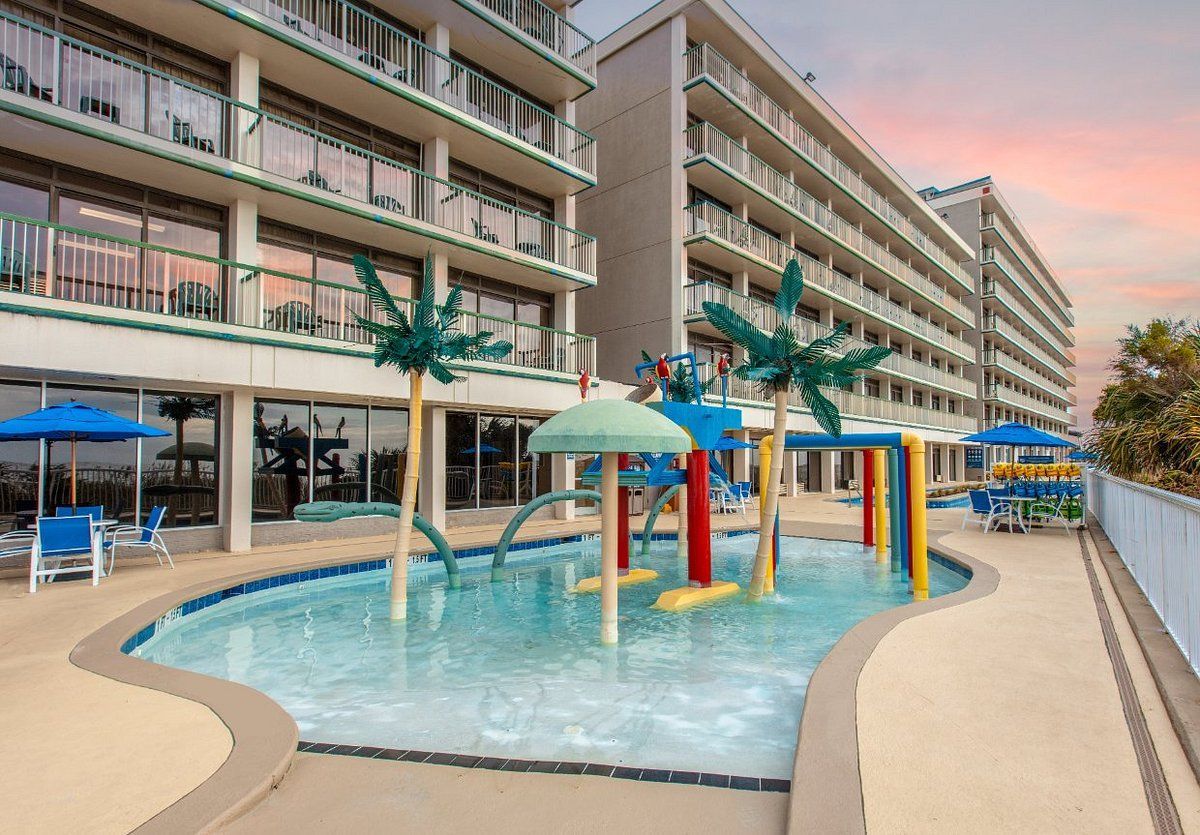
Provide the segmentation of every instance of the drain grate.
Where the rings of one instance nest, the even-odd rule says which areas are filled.
[[[1155,831],[1159,835],[1182,835],[1181,823],[1148,729],[1126,660],[1120,646],[1110,612],[1103,595],[1083,531],[1078,531],[1082,559],[1088,576],[1106,647],[1113,669],[1127,725],[1129,730]]]

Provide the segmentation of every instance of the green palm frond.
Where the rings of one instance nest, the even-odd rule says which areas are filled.
[[[776,310],[785,321],[794,315],[803,293],[804,288],[803,273],[797,259],[793,258],[788,261],[783,274],[780,288],[775,297],[774,304]]]
[[[436,291],[433,259],[427,254],[423,276],[421,296],[416,305],[413,316],[413,330],[421,329],[432,330],[437,329],[438,317],[436,302]]]
[[[425,370],[439,382],[448,385],[461,380],[466,379],[456,375],[443,363],[439,360],[430,363]]]
[[[828,333],[813,340],[801,353],[801,359],[805,361],[813,360],[828,351],[837,349],[847,337],[850,326],[850,322],[842,322]]]
[[[762,331],[726,306],[715,302],[706,301],[702,305],[705,317],[717,330],[737,345],[751,353],[766,354],[770,352],[770,338]]]
[[[394,298],[384,285],[370,261],[360,254],[352,257],[352,264],[357,277],[364,288],[371,305],[385,315],[388,320],[397,326],[408,327],[409,323],[406,316],[396,303]]]
[[[461,286],[456,284],[449,293],[446,302],[442,305],[440,313],[440,326],[443,331],[452,330],[457,326],[460,316],[463,294]]]
[[[816,385],[806,382],[799,386],[800,396],[813,415],[819,426],[829,434],[835,437],[841,437],[841,422],[840,413],[836,405],[825,396]]]

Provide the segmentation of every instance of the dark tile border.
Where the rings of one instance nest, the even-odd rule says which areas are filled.
[[[417,751],[305,741],[299,741],[297,752],[441,765],[449,765],[463,768],[528,773],[540,773],[578,776],[582,775],[650,782],[764,792],[789,793],[791,785],[789,780],[728,775],[688,770],[653,769],[592,763],[515,759],[435,752]]]

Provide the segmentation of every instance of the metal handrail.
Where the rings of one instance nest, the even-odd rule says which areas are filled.
[[[496,15],[507,23],[523,32],[588,75],[594,77],[596,73],[596,56],[595,41],[576,26],[540,0],[467,0]]]
[[[997,233],[1024,268],[1041,294],[1052,306],[1055,312],[1067,327],[1074,327],[1075,321],[1073,314],[1063,300],[1044,283],[1042,278],[1030,264],[1036,260],[1044,260],[1040,255],[1038,259],[1032,258],[1021,244],[1022,239],[994,212],[983,212],[980,219],[980,231],[991,229]],[[1051,281],[1057,281],[1054,277],[1050,276]],[[1036,252],[1036,246],[1032,247]]]

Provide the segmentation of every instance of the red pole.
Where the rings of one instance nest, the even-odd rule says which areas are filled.
[[[873,450],[862,450],[863,477],[860,482],[862,497],[862,522],[863,528],[862,539],[864,548],[874,547],[874,512],[873,505],[874,483],[874,455]]]
[[[618,575],[627,575],[629,568],[630,546],[629,503],[629,487],[618,487],[617,525],[618,547]],[[623,471],[629,469],[629,454],[619,454],[618,459],[618,468]]]
[[[909,484],[901,485],[904,492],[904,504],[906,516],[906,526],[909,533],[906,542],[906,559],[909,579],[913,577],[912,554],[913,530],[912,525],[912,495],[910,487],[913,479],[919,477],[913,470],[911,464],[910,448],[906,445],[902,448],[905,460],[905,468]],[[918,475],[924,480],[924,472]],[[922,489],[924,485],[921,481]]]
[[[693,450],[689,455],[687,470],[687,492],[688,562],[689,585],[697,587],[711,587],[711,542],[709,504],[709,473],[708,452],[704,450]]]

